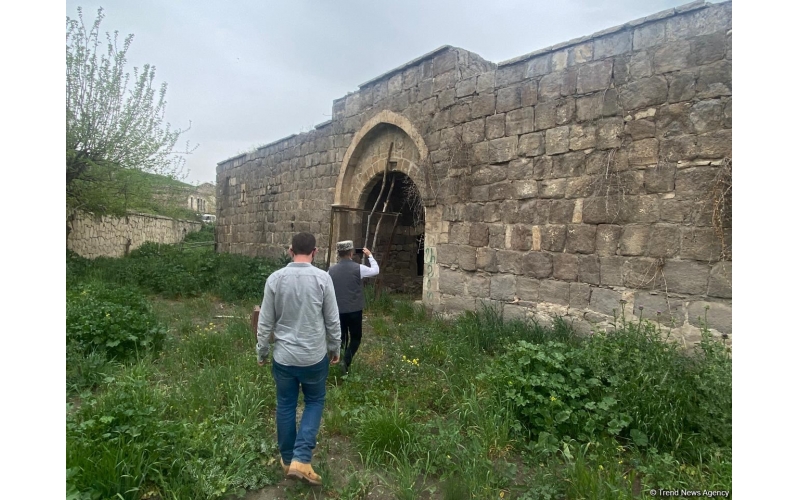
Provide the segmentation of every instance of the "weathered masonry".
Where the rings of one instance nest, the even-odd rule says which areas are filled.
[[[217,169],[218,251],[270,256],[284,253],[295,231],[311,231],[317,236],[323,257],[329,246],[331,205],[371,209],[386,161],[402,184],[416,186],[424,203],[424,220],[400,222],[386,278],[399,287],[418,279],[424,304],[442,312],[473,309],[485,302],[502,306],[505,317],[550,318],[557,313],[581,328],[610,322],[623,312],[674,325],[673,335],[696,340],[701,317],[717,333],[731,333],[732,273],[731,235],[732,63],[731,3],[696,2],[496,64],[460,48],[445,46],[361,85],[357,91],[333,102],[332,119],[310,132],[289,137],[220,163]],[[334,224],[334,242],[347,234],[346,224]],[[395,194],[389,210],[402,210],[403,197]],[[423,240],[422,267],[412,254]]]

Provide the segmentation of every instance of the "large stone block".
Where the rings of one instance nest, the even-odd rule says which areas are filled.
[[[526,63],[519,63],[500,67],[496,71],[496,83],[497,87],[505,87],[521,81],[526,78]]]
[[[604,288],[600,288],[592,287],[591,292],[589,305],[588,307],[592,310],[608,316],[620,315],[622,309],[622,305],[620,302],[622,299],[622,294],[619,292]]]
[[[487,91],[493,91],[495,87],[496,70],[490,70],[477,75],[476,90],[479,94]]]
[[[633,50],[640,50],[663,44],[666,39],[666,22],[658,22],[652,23],[644,24],[634,29],[633,36]]]
[[[596,126],[587,124],[578,124],[570,127],[569,148],[571,150],[582,150],[595,147],[597,142],[597,130]]]
[[[464,246],[459,245],[458,248],[458,258],[457,256],[459,267],[466,271],[474,271],[477,269],[476,264],[476,249],[475,247],[463,245]]]
[[[713,99],[696,102],[692,105],[688,117],[693,127],[694,131],[699,134],[716,131],[724,127],[724,103],[719,99]]]
[[[518,147],[518,154],[530,157],[543,155],[545,152],[545,147],[544,134],[540,132],[536,133],[531,133],[520,136]]]
[[[490,163],[496,163],[507,162],[513,159],[517,156],[517,144],[518,140],[516,136],[496,139],[489,141],[489,159]]]
[[[509,250],[498,250],[496,254],[496,259],[497,271],[509,274],[523,274],[523,266],[522,259],[523,253],[519,251]]]
[[[719,171],[717,167],[707,167],[697,167],[681,169],[676,172],[675,183],[675,189],[676,199],[681,200],[710,200],[717,176]]]
[[[575,206],[575,200],[557,199],[551,201],[550,207],[549,224],[567,224],[572,222]]]
[[[469,102],[461,102],[454,105],[451,110],[451,119],[454,124],[461,124],[466,122],[470,120],[471,116],[471,107]]]
[[[600,284],[600,263],[599,258],[595,255],[578,255],[579,261],[579,270],[578,281],[591,284]]]
[[[479,274],[472,274],[467,276],[466,281],[467,289],[467,293],[471,296],[479,298],[488,298],[490,294],[490,280],[488,276]]]
[[[655,73],[659,74],[686,69],[690,66],[691,46],[689,40],[681,40],[669,43],[655,49],[653,59]]]
[[[699,135],[697,137],[697,153],[699,157],[715,159],[732,157],[732,130],[725,129]]]
[[[644,139],[631,143],[628,152],[628,160],[630,165],[652,165],[658,163],[659,145],[659,141],[653,137],[648,139]]]
[[[569,283],[569,308],[576,309],[582,310],[588,307],[591,294],[591,288],[589,284],[583,283],[575,282],[573,283]]]
[[[520,300],[530,302],[535,302],[539,300],[540,281],[536,279],[520,276],[517,279],[517,285],[516,294]]]
[[[479,119],[473,120],[463,124],[462,131],[462,139],[464,143],[471,144],[483,141],[486,139],[485,132],[485,122],[483,118]]]
[[[510,180],[519,180],[531,178],[533,173],[533,164],[531,159],[527,158],[520,158],[513,160],[509,163],[507,171],[507,178]]]
[[[697,136],[691,135],[680,136],[667,138],[661,140],[659,154],[660,158],[668,162],[675,162],[692,160],[698,157]]]
[[[469,241],[469,245],[476,247],[483,247],[488,245],[489,237],[489,232],[488,225],[484,223],[470,223]]]
[[[640,225],[626,225],[623,230],[620,240],[620,254],[624,256],[640,256],[646,253],[652,230],[650,226]]]
[[[724,60],[701,67],[698,71],[696,90],[698,98],[712,98],[722,96],[728,96],[732,95],[732,83],[731,60]]]
[[[668,98],[668,102],[673,103],[691,100],[696,94],[696,83],[697,77],[695,73],[691,71],[687,72],[682,72],[675,74],[667,75],[669,85]]]
[[[684,135],[694,133],[694,128],[690,119],[689,114],[691,110],[691,103],[687,102],[670,104],[658,108],[655,121],[657,137],[663,138]]]
[[[523,271],[526,276],[530,276],[541,279],[548,278],[552,275],[552,258],[550,254],[543,252],[532,251],[523,255]]]
[[[495,94],[486,92],[485,94],[480,94],[472,100],[471,118],[475,119],[495,114],[496,101]]]
[[[486,130],[485,135],[488,140],[504,137],[506,135],[505,128],[505,114],[496,114],[486,118]]]
[[[625,110],[630,111],[651,106],[662,104],[667,101],[668,89],[668,84],[666,78],[662,76],[656,76],[637,80],[622,86],[619,92],[620,103]]]
[[[647,168],[644,173],[644,187],[646,193],[668,193],[674,191],[675,187],[676,166],[673,164],[657,164]]]
[[[618,32],[598,38],[593,41],[593,59],[597,60],[626,53],[632,51],[632,39],[633,41],[632,31],[628,30]]]
[[[728,298],[728,299],[732,298],[732,262],[728,261],[723,261],[715,264],[713,266],[710,273],[709,282],[708,295],[712,297]]]
[[[515,190],[511,183],[507,181],[503,181],[490,185],[489,188],[488,199],[492,201],[507,200],[513,198],[515,193]]]
[[[507,301],[513,301],[516,291],[516,276],[505,274],[496,274],[491,277],[490,288],[490,298],[494,300]]]
[[[484,165],[474,169],[469,181],[473,185],[477,186],[496,183],[505,180],[507,176],[507,170],[505,167],[498,165]]]
[[[578,279],[579,267],[579,259],[577,255],[566,253],[556,253],[552,255],[553,271],[553,276],[554,278],[566,281],[575,281]]]
[[[584,224],[571,224],[567,226],[566,247],[566,252],[573,253],[590,254],[595,252],[595,243],[597,226]]]
[[[544,226],[540,226],[541,244],[541,249],[553,252],[563,252],[566,240],[566,225],[546,225]]]
[[[547,224],[549,219],[551,209],[550,204],[550,200],[526,200],[519,205],[518,220],[521,223],[537,225]]]
[[[600,149],[608,149],[621,147],[622,141],[622,137],[624,129],[624,123],[622,118],[616,117],[603,119],[598,122],[597,129],[596,147]]]
[[[497,93],[496,109],[498,113],[502,113],[520,108],[522,106],[521,101],[521,90],[520,86],[513,86],[498,90]]]
[[[505,248],[505,238],[506,226],[503,224],[489,224],[489,246],[492,248]]]
[[[718,32],[712,34],[696,37],[690,40],[691,48],[690,64],[693,66],[701,66],[715,62],[725,58],[729,36],[724,32]]]
[[[477,269],[489,272],[498,272],[496,250],[491,248],[483,248],[478,248],[476,254],[476,265]]]
[[[560,126],[562,127],[552,128],[547,130],[545,135],[546,149],[546,154],[551,155],[562,153],[569,151],[570,135],[570,126]]]
[[[565,306],[569,306],[569,283],[550,279],[540,281],[539,296],[539,301],[545,303],[556,304]]]
[[[653,120],[649,119],[641,119],[637,120],[631,120],[625,124],[625,132],[634,142],[642,139],[655,137],[656,128]]]
[[[532,235],[530,226],[520,224],[516,224],[509,227],[510,233],[510,248],[513,250],[517,250],[526,251],[531,249]]]
[[[454,296],[441,295],[441,307],[444,311],[455,312],[460,312],[469,310],[473,312],[476,308],[476,298],[472,297],[458,296],[452,297]]]
[[[448,243],[453,244],[461,245],[465,245],[469,243],[470,235],[470,224],[464,223],[457,223],[451,225],[449,232],[448,239]]]
[[[680,228],[672,225],[657,225],[652,227],[652,233],[650,234],[647,254],[651,257],[666,258],[670,258],[674,257],[679,253],[681,240]]]
[[[637,79],[652,77],[654,72],[653,65],[653,59],[652,54],[648,51],[640,51],[632,54],[629,65],[629,72],[631,79],[635,80]]]
[[[512,110],[507,113],[505,119],[505,133],[508,135],[518,135],[533,132],[534,128],[534,109],[532,106]]]
[[[553,177],[552,173],[553,169],[553,158],[550,156],[542,156],[534,159],[533,168],[533,178],[539,180],[544,180],[542,179]]]
[[[682,293],[696,295],[703,295],[707,293],[710,270],[710,265],[692,261],[672,260],[667,260],[663,267],[663,274],[667,289],[671,293]]]
[[[545,199],[556,198],[563,198],[565,194],[567,179],[547,179],[549,180],[544,180],[539,183],[539,193],[540,197]]]
[[[709,328],[724,334],[732,334],[732,308],[730,304],[717,302],[696,301],[689,304],[688,311],[688,315],[689,323],[697,327],[707,326]]]
[[[597,255],[606,256],[615,255],[617,251],[623,227],[616,225],[601,224],[597,226],[595,242]]]
[[[512,186],[513,190],[513,197],[520,200],[539,197],[539,190],[538,181],[534,180],[518,180],[513,182]]]
[[[565,197],[569,199],[578,198],[585,198],[590,196],[595,193],[596,180],[595,176],[587,176],[582,176],[568,179],[565,193]]]
[[[634,295],[634,311],[638,318],[639,314],[644,319],[668,325],[680,326],[683,322],[684,314],[683,301],[680,299],[662,291],[637,291]]]
[[[451,295],[461,295],[466,294],[466,274],[459,271],[455,271],[444,268],[440,268],[439,273],[439,291]]]
[[[610,86],[613,64],[609,58],[601,61],[585,64],[578,67],[577,76],[577,93],[584,94],[608,88]]]
[[[722,252],[722,242],[718,236],[714,228],[704,228],[693,227],[689,228],[682,228],[680,258],[686,260],[693,260],[710,262],[719,260]]]
[[[569,153],[557,155],[553,157],[553,166],[550,176],[554,178],[571,177],[579,176],[583,173],[586,156],[585,152],[571,152]]]

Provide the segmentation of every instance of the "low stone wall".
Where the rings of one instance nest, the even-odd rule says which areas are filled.
[[[144,214],[130,214],[124,217],[98,216],[86,213],[80,213],[75,215],[71,223],[71,230],[67,238],[67,248],[86,258],[107,257],[120,257],[139,247],[147,241],[168,244],[179,243],[187,233],[198,231],[203,224],[194,221],[178,220],[160,216]]]

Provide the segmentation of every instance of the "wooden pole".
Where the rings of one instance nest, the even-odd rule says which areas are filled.
[[[369,215],[368,214],[366,231],[364,241],[364,245],[368,244],[369,238],[369,232],[371,219],[372,215],[377,207],[382,195],[385,188],[386,181],[390,162],[391,155],[393,147],[393,141],[390,144],[386,162],[383,174],[383,178],[381,188],[377,198]]]
[[[372,245],[373,250],[376,246],[377,238],[379,233],[379,229],[383,218],[383,215],[386,211],[389,204],[390,198],[395,184],[396,176],[393,176],[391,181],[390,188],[387,194],[381,214],[377,223]]]

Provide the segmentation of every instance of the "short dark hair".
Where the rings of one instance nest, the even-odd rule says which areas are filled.
[[[351,255],[354,251],[352,248],[347,250],[342,250],[338,251],[338,256],[341,258],[347,257]]]
[[[300,255],[310,255],[316,247],[316,240],[313,234],[306,232],[300,232],[293,236],[291,246],[293,253]]]

